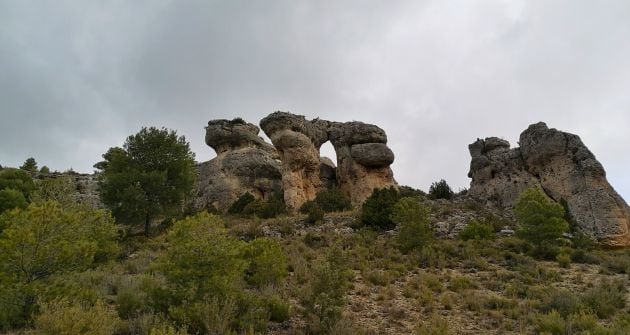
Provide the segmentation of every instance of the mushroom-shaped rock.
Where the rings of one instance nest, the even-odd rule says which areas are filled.
[[[396,185],[390,166],[394,159],[394,154],[387,146],[387,137],[384,130],[374,125],[354,121],[344,123],[330,122],[329,132],[329,138],[335,149],[338,163],[337,176],[341,190],[349,197],[353,205],[359,205],[372,193],[375,188],[384,188]]]
[[[285,203],[290,210],[297,210],[304,202],[314,199],[316,195],[323,187],[322,181],[320,177],[320,158],[319,149],[327,140],[327,122],[318,120],[308,121],[305,117],[284,112],[275,112],[261,120],[260,125],[278,151],[282,166],[282,179]]]
[[[248,192],[258,198],[266,198],[275,192],[280,192],[282,188],[281,175],[281,165],[277,152],[274,147],[264,141],[258,134],[260,130],[257,126],[239,119],[232,120],[211,120],[206,128],[206,143],[216,151],[217,156],[209,161],[199,164],[199,177],[197,181],[197,196],[193,205],[198,209],[212,209],[225,210],[242,195]]]

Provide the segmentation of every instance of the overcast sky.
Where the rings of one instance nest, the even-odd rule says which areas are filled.
[[[52,169],[93,172],[92,166],[110,146],[121,146],[127,136],[148,125],[175,129],[189,140],[199,162],[213,158],[215,153],[204,142],[204,127],[209,119],[242,117],[253,124],[276,109],[335,121],[363,121],[384,127],[397,158],[392,168],[399,183],[427,190],[431,183],[444,177],[455,190],[469,186],[467,175],[470,159],[466,146],[477,138],[500,136],[515,144],[520,133],[530,124],[541,120],[554,128],[578,134],[605,167],[611,184],[628,200],[630,193],[630,1],[418,1],[299,1],[185,1],[181,0],[47,1],[0,0],[0,165],[18,166],[29,156]],[[322,151],[330,157],[332,148],[325,146]]]

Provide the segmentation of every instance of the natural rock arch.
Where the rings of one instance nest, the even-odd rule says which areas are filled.
[[[304,202],[314,199],[317,193],[325,188],[326,182],[332,175],[331,164],[319,156],[321,145],[329,141],[333,144],[337,157],[337,165],[335,172],[337,183],[354,205],[360,204],[370,195],[374,188],[381,188],[396,185],[390,165],[394,160],[394,153],[386,146],[387,138],[385,132],[377,126],[360,122],[335,122],[318,119],[308,120],[303,116],[284,112],[274,112],[261,120],[260,125],[278,151],[282,165],[282,178],[285,201],[290,210],[297,210]]]

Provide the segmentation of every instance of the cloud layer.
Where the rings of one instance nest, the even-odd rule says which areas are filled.
[[[515,145],[520,132],[530,124],[542,120],[552,127],[578,134],[607,169],[610,182],[626,199],[630,198],[629,156],[630,134],[630,1],[473,1],[209,1],[141,0],[137,1],[2,1],[0,6],[0,164],[18,166],[29,156],[54,169],[92,172],[92,166],[109,147],[123,144],[125,137],[150,124],[176,129],[187,137],[201,162],[215,155],[203,142],[204,126],[209,119],[241,117],[255,123],[272,111],[279,110],[340,121],[359,120],[379,125],[386,130],[397,159],[393,167],[398,182],[427,190],[431,182],[444,178],[456,189],[469,185],[467,145],[479,137],[501,136]]]

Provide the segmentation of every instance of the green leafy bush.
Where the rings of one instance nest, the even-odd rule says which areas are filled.
[[[232,204],[228,210],[228,214],[240,214],[244,212],[245,207],[251,203],[255,200],[254,196],[248,192],[247,192],[242,195]]]
[[[490,225],[483,223],[481,223],[476,220],[472,219],[468,224],[459,234],[459,238],[463,240],[487,240],[495,238],[494,228]]]
[[[258,238],[247,244],[245,255],[245,259],[249,261],[248,267],[246,269],[246,275],[245,280],[251,285],[258,287],[262,287],[266,285],[278,283],[288,275],[286,261],[281,245],[275,240],[268,238]]]
[[[387,230],[395,228],[395,224],[391,217],[396,203],[400,198],[398,191],[392,185],[392,187],[380,189],[375,189],[371,195],[366,199],[362,206],[360,218],[360,221],[362,225],[378,229]]]
[[[28,206],[28,202],[24,196],[23,193],[16,190],[10,189],[2,189],[0,192],[0,214],[8,210],[18,208],[23,209]],[[2,230],[2,226],[0,226],[0,231]]]
[[[562,234],[568,230],[569,226],[564,218],[565,212],[563,207],[545,195],[543,191],[538,188],[531,188],[523,192],[519,197],[515,206],[514,211],[516,217],[521,226],[517,231],[517,235],[527,241],[534,245],[536,255],[547,258],[554,257],[557,253],[557,248],[559,244],[558,239],[562,237]]]
[[[453,197],[454,193],[451,188],[445,180],[441,179],[440,181],[432,183],[429,189],[429,197],[432,199],[450,199]]]
[[[11,168],[0,170],[0,190],[8,189],[12,189],[21,192],[26,200],[29,200],[31,192],[35,189],[35,185],[30,174],[27,172],[22,170]]]
[[[584,304],[594,312],[599,318],[610,318],[618,311],[624,308],[626,304],[626,288],[624,282],[620,280],[608,282],[609,281],[602,282],[585,293],[583,300]]]
[[[266,200],[258,199],[251,202],[244,207],[243,214],[256,216],[263,219],[273,218],[285,213],[286,213],[286,207],[282,193],[276,193],[270,196]]]
[[[318,192],[315,199],[315,203],[326,213],[331,212],[337,212],[351,209],[352,207],[350,200],[346,197],[340,189],[336,187]]]
[[[400,249],[405,252],[424,246],[432,240],[433,234],[429,225],[428,210],[424,207],[415,198],[401,198],[394,206],[391,217],[391,220],[400,226],[400,231],[398,235],[397,240]]]

